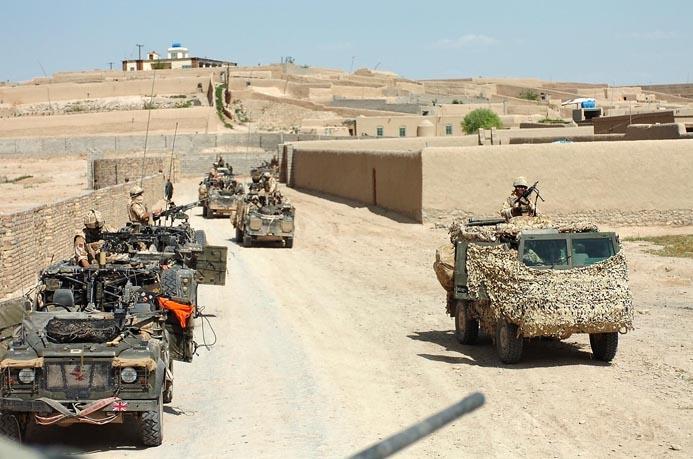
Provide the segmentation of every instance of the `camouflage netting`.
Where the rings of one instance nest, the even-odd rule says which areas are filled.
[[[477,297],[483,287],[490,301],[479,305],[484,321],[495,321],[503,317],[518,325],[523,336],[565,336],[575,332],[597,333],[632,329],[633,311],[631,294],[628,285],[628,274],[625,259],[621,253],[605,261],[588,266],[566,270],[532,269],[519,262],[517,252],[506,245],[483,245],[469,244],[467,252],[468,289],[471,296]],[[545,217],[517,217],[506,223],[490,226],[467,226],[456,220],[449,229],[451,243],[441,247],[436,251],[434,270],[440,283],[450,294],[453,290],[454,260],[454,243],[459,240],[478,242],[513,241],[523,230],[556,228],[560,232],[579,232],[598,231],[596,226],[588,222],[579,222],[561,226],[554,225]]]
[[[452,223],[449,229],[450,239],[453,244],[458,240],[463,240],[481,242],[492,242],[497,241],[504,237],[514,239],[524,230],[533,229],[556,229],[560,232],[571,232],[578,233],[583,232],[598,231],[597,226],[591,222],[581,221],[563,225],[555,225],[549,218],[542,216],[536,217],[516,217],[511,219],[510,222],[491,226],[465,226],[465,222],[457,220]]]
[[[117,337],[120,332],[114,319],[93,319],[71,318],[52,318],[45,326],[47,336],[57,343],[101,343],[110,341]]]
[[[531,269],[518,262],[517,253],[502,246],[482,246],[471,244],[467,251],[468,288],[471,296],[478,296],[483,284],[490,301],[490,313],[495,318],[504,317],[519,326],[523,335],[527,337],[544,335],[563,336],[576,332],[596,333],[632,329],[633,311],[632,300],[628,284],[628,273],[624,256],[620,253],[605,261],[594,265],[567,270]]]

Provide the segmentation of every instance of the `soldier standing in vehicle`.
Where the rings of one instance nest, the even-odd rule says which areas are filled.
[[[263,186],[265,189],[265,191],[271,194],[275,192],[277,188],[277,182],[275,178],[269,173],[271,172],[264,172],[262,177],[263,181]],[[266,184],[269,184],[269,190],[266,185]]]
[[[130,222],[139,223],[145,225],[149,224],[151,215],[146,206],[143,195],[144,191],[141,186],[135,185],[129,190],[130,199],[128,206],[128,217]]]
[[[508,221],[513,217],[525,215],[534,216],[536,215],[536,209],[534,204],[529,199],[522,197],[529,187],[526,178],[521,176],[516,178],[513,183],[514,189],[504,202],[500,211],[500,215]]]

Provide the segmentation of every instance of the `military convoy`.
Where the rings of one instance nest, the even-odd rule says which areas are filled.
[[[227,247],[207,245],[203,233],[194,231],[186,221],[174,227],[172,221],[179,219],[189,205],[171,208],[160,216],[171,220],[171,225],[129,225],[117,233],[104,233],[104,246],[98,261],[85,269],[70,260],[53,264],[42,272],[36,286],[25,296],[23,318],[12,334],[4,336],[4,349],[0,362],[0,434],[21,440],[29,423],[64,426],[79,423],[99,425],[127,422],[139,422],[141,441],[147,447],[161,444],[163,436],[162,414],[163,404],[171,402],[173,395],[173,360],[192,362],[196,346],[193,337],[194,319],[198,314],[197,289],[199,284],[224,285]]]
[[[541,217],[516,217],[507,222],[493,219],[479,220],[471,219],[465,223],[455,223],[450,227],[451,243],[438,249],[434,269],[439,281],[447,293],[447,313],[454,318],[456,339],[462,344],[475,344],[481,330],[492,337],[499,359],[505,363],[516,363],[521,359],[524,339],[540,337],[564,339],[575,333],[588,333],[594,359],[610,362],[616,355],[619,334],[632,329],[633,310],[625,260],[621,253],[617,236],[610,232],[599,232],[596,226],[586,223],[556,225]]]

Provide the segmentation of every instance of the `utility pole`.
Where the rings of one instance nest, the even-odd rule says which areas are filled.
[[[113,70],[113,62],[108,62],[110,69],[111,70]]]
[[[136,44],[136,45],[138,48],[138,60],[141,60],[141,50],[144,45],[142,44]]]

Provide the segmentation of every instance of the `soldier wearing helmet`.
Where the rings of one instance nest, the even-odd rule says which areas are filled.
[[[276,180],[271,174],[267,171],[262,174],[263,188],[267,194],[273,194],[277,189],[277,184]]]
[[[104,225],[105,221],[101,213],[97,210],[91,209],[85,215],[83,220],[84,224],[83,233],[77,233],[73,239],[76,263],[82,266],[87,266],[96,258],[104,243],[102,233],[105,231],[110,232],[114,230]]]
[[[139,223],[145,225],[149,224],[150,214],[145,204],[143,195],[144,191],[141,186],[135,185],[129,190],[130,199],[128,206],[128,217],[130,222]]]
[[[535,206],[528,198],[524,198],[523,195],[528,187],[528,183],[525,177],[519,176],[513,182],[513,190],[503,203],[500,213],[508,222],[513,217],[525,215],[536,216],[536,210]]]

